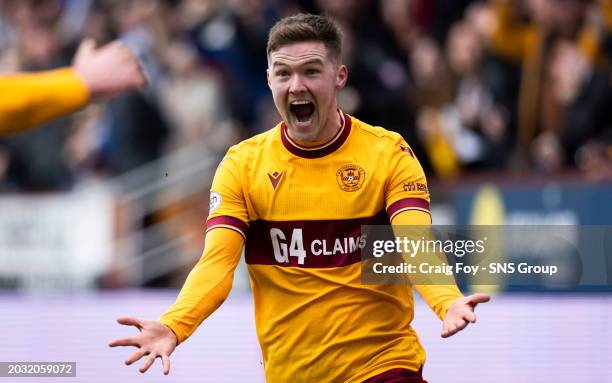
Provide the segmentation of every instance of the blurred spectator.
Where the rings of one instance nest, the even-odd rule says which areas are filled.
[[[144,65],[152,86],[145,93],[131,94],[101,106],[91,119],[89,133],[81,136],[80,129],[68,130],[81,138],[62,137],[55,152],[62,152],[65,140],[72,149],[76,143],[92,139],[93,155],[77,155],[87,166],[68,164],[76,179],[93,164],[96,174],[116,175],[150,162],[168,150],[174,150],[195,141],[204,140],[219,151],[239,139],[267,128],[279,118],[271,106],[265,79],[267,63],[264,48],[267,30],[281,15],[302,10],[331,13],[345,29],[345,58],[351,71],[347,88],[340,93],[340,104],[349,112],[367,121],[380,121],[385,127],[403,134],[427,168],[442,178],[480,169],[512,167],[520,169],[532,168],[555,172],[573,164],[583,168],[608,151],[593,148],[607,147],[610,125],[606,105],[609,99],[608,80],[612,2],[608,0],[491,0],[487,1],[363,0],[300,0],[279,2],[270,0],[131,0],[119,2],[100,0],[4,0],[0,6],[0,70],[9,71],[45,69],[67,64],[78,40],[91,36],[101,43],[120,37],[136,52]],[[9,169],[13,150],[22,144],[11,144],[5,150]]]
[[[504,106],[495,103],[493,94],[483,75],[485,55],[484,48],[475,27],[466,21],[456,23],[451,29],[446,46],[447,61],[454,79],[455,96],[453,101],[445,106],[443,112],[443,123],[447,132],[452,136],[453,146],[458,159],[465,168],[477,169],[482,168],[501,168],[507,156],[508,117],[508,113]]]
[[[267,59],[265,55],[267,32],[277,18],[277,14],[268,2],[255,0],[225,3],[218,1],[209,0],[200,2],[186,1],[182,3],[182,13],[191,17],[188,33],[191,41],[196,46],[200,59],[208,66],[216,68],[222,76],[227,92],[231,113],[251,134],[259,131],[254,125],[260,117],[258,112],[269,99],[266,78]]]
[[[351,6],[342,9],[349,15],[362,15],[360,19],[354,16],[339,16],[344,17],[346,47],[345,57],[350,73],[346,88],[341,94],[341,99],[348,108],[347,112],[357,115],[365,121],[371,121],[377,117],[380,124],[405,136],[409,136],[413,126],[414,116],[408,108],[407,88],[409,83],[407,63],[408,52],[398,39],[401,32],[393,29],[399,24],[410,25],[411,21],[407,1],[401,1],[396,6],[405,12],[395,14],[395,18],[389,18],[378,21],[364,16],[379,12],[375,7],[370,13],[364,9],[366,2],[353,2]],[[395,5],[393,1],[384,1],[379,4],[383,13],[396,12],[387,8]],[[393,24],[384,24],[386,21]]]
[[[521,2],[494,1],[492,10],[495,14],[489,32],[489,45],[496,54],[522,62],[522,75],[518,106],[518,160],[523,164],[528,160],[538,169],[549,171],[559,171],[571,155],[572,148],[565,146],[558,140],[565,125],[564,120],[567,106],[576,98],[583,83],[605,60],[605,53],[602,49],[604,38],[610,31],[609,9],[611,5],[609,1],[553,0],[525,0]]]
[[[610,107],[612,103],[612,68],[591,70],[589,74],[580,72],[588,69],[581,56],[576,51],[575,44],[560,45],[558,54],[565,56],[558,59],[558,66],[553,69],[556,75],[556,96],[565,108],[565,115],[557,136],[552,135],[553,145],[560,145],[565,162],[572,164],[574,163],[592,179],[612,179],[612,111]],[[578,62],[568,62],[564,60],[578,60]],[[581,78],[580,83],[571,83]],[[565,72],[573,70],[573,75]]]
[[[469,5],[476,0],[420,0],[423,8],[427,7],[426,15],[426,20],[428,27],[428,33],[440,44],[444,44],[447,39],[448,34],[454,23],[461,19]]]
[[[240,138],[239,129],[230,123],[231,115],[228,109],[223,84],[223,80],[216,71],[198,64],[197,55],[193,46],[181,41],[171,43],[168,47],[168,54],[166,60],[169,74],[164,80],[160,94],[161,106],[176,130],[172,142],[173,147],[178,147],[207,139],[210,146],[222,151]]]
[[[411,101],[417,111],[417,130],[420,139],[423,143],[428,157],[434,171],[437,175],[444,178],[457,176],[459,170],[458,160],[449,134],[445,129],[442,122],[442,109],[452,98],[452,90],[450,84],[450,73],[446,64],[440,47],[433,39],[426,37],[421,37],[413,43],[410,59],[410,67],[414,86],[411,93]]]

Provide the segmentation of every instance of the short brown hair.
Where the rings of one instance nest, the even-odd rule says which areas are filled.
[[[267,54],[269,58],[271,53],[279,49],[283,46],[294,43],[312,41],[324,43],[331,57],[339,62],[341,57],[342,49],[342,33],[335,21],[328,16],[324,16],[304,13],[301,13],[280,19],[271,29],[269,33],[267,45]]]

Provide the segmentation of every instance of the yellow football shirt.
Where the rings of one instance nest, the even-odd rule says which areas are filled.
[[[359,382],[393,368],[419,369],[425,361],[425,353],[414,330],[409,326],[413,316],[413,298],[410,286],[365,285],[361,283],[360,225],[387,224],[396,213],[411,209],[429,211],[429,196],[423,170],[409,147],[399,134],[367,124],[342,113],[342,128],[331,141],[317,147],[302,147],[290,139],[283,124],[232,147],[219,166],[213,182],[208,230],[221,227],[238,231],[245,239],[245,253],[254,297],[256,326],[268,382]]]

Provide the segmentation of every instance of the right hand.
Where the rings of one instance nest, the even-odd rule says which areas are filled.
[[[141,333],[133,337],[120,338],[109,342],[109,347],[124,346],[134,346],[139,348],[125,360],[126,365],[130,365],[148,354],[148,357],[139,370],[142,373],[146,372],[154,362],[157,357],[161,358],[164,374],[167,375],[170,370],[170,356],[176,347],[178,342],[176,335],[166,326],[158,321],[145,320],[133,317],[121,317],[116,320],[123,325],[128,325],[137,327]]]
[[[87,85],[91,98],[96,99],[104,97],[111,97],[125,91],[132,90],[144,86],[147,82],[138,58],[134,54],[125,44],[119,41],[114,41],[96,49],[93,39],[85,39],[80,45],[73,60],[72,67]]]

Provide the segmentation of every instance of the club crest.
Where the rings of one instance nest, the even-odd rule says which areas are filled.
[[[364,182],[365,178],[365,170],[361,166],[354,164],[348,164],[343,166],[337,171],[336,175],[337,181],[340,187],[343,191],[352,192],[359,190],[362,186]]]

